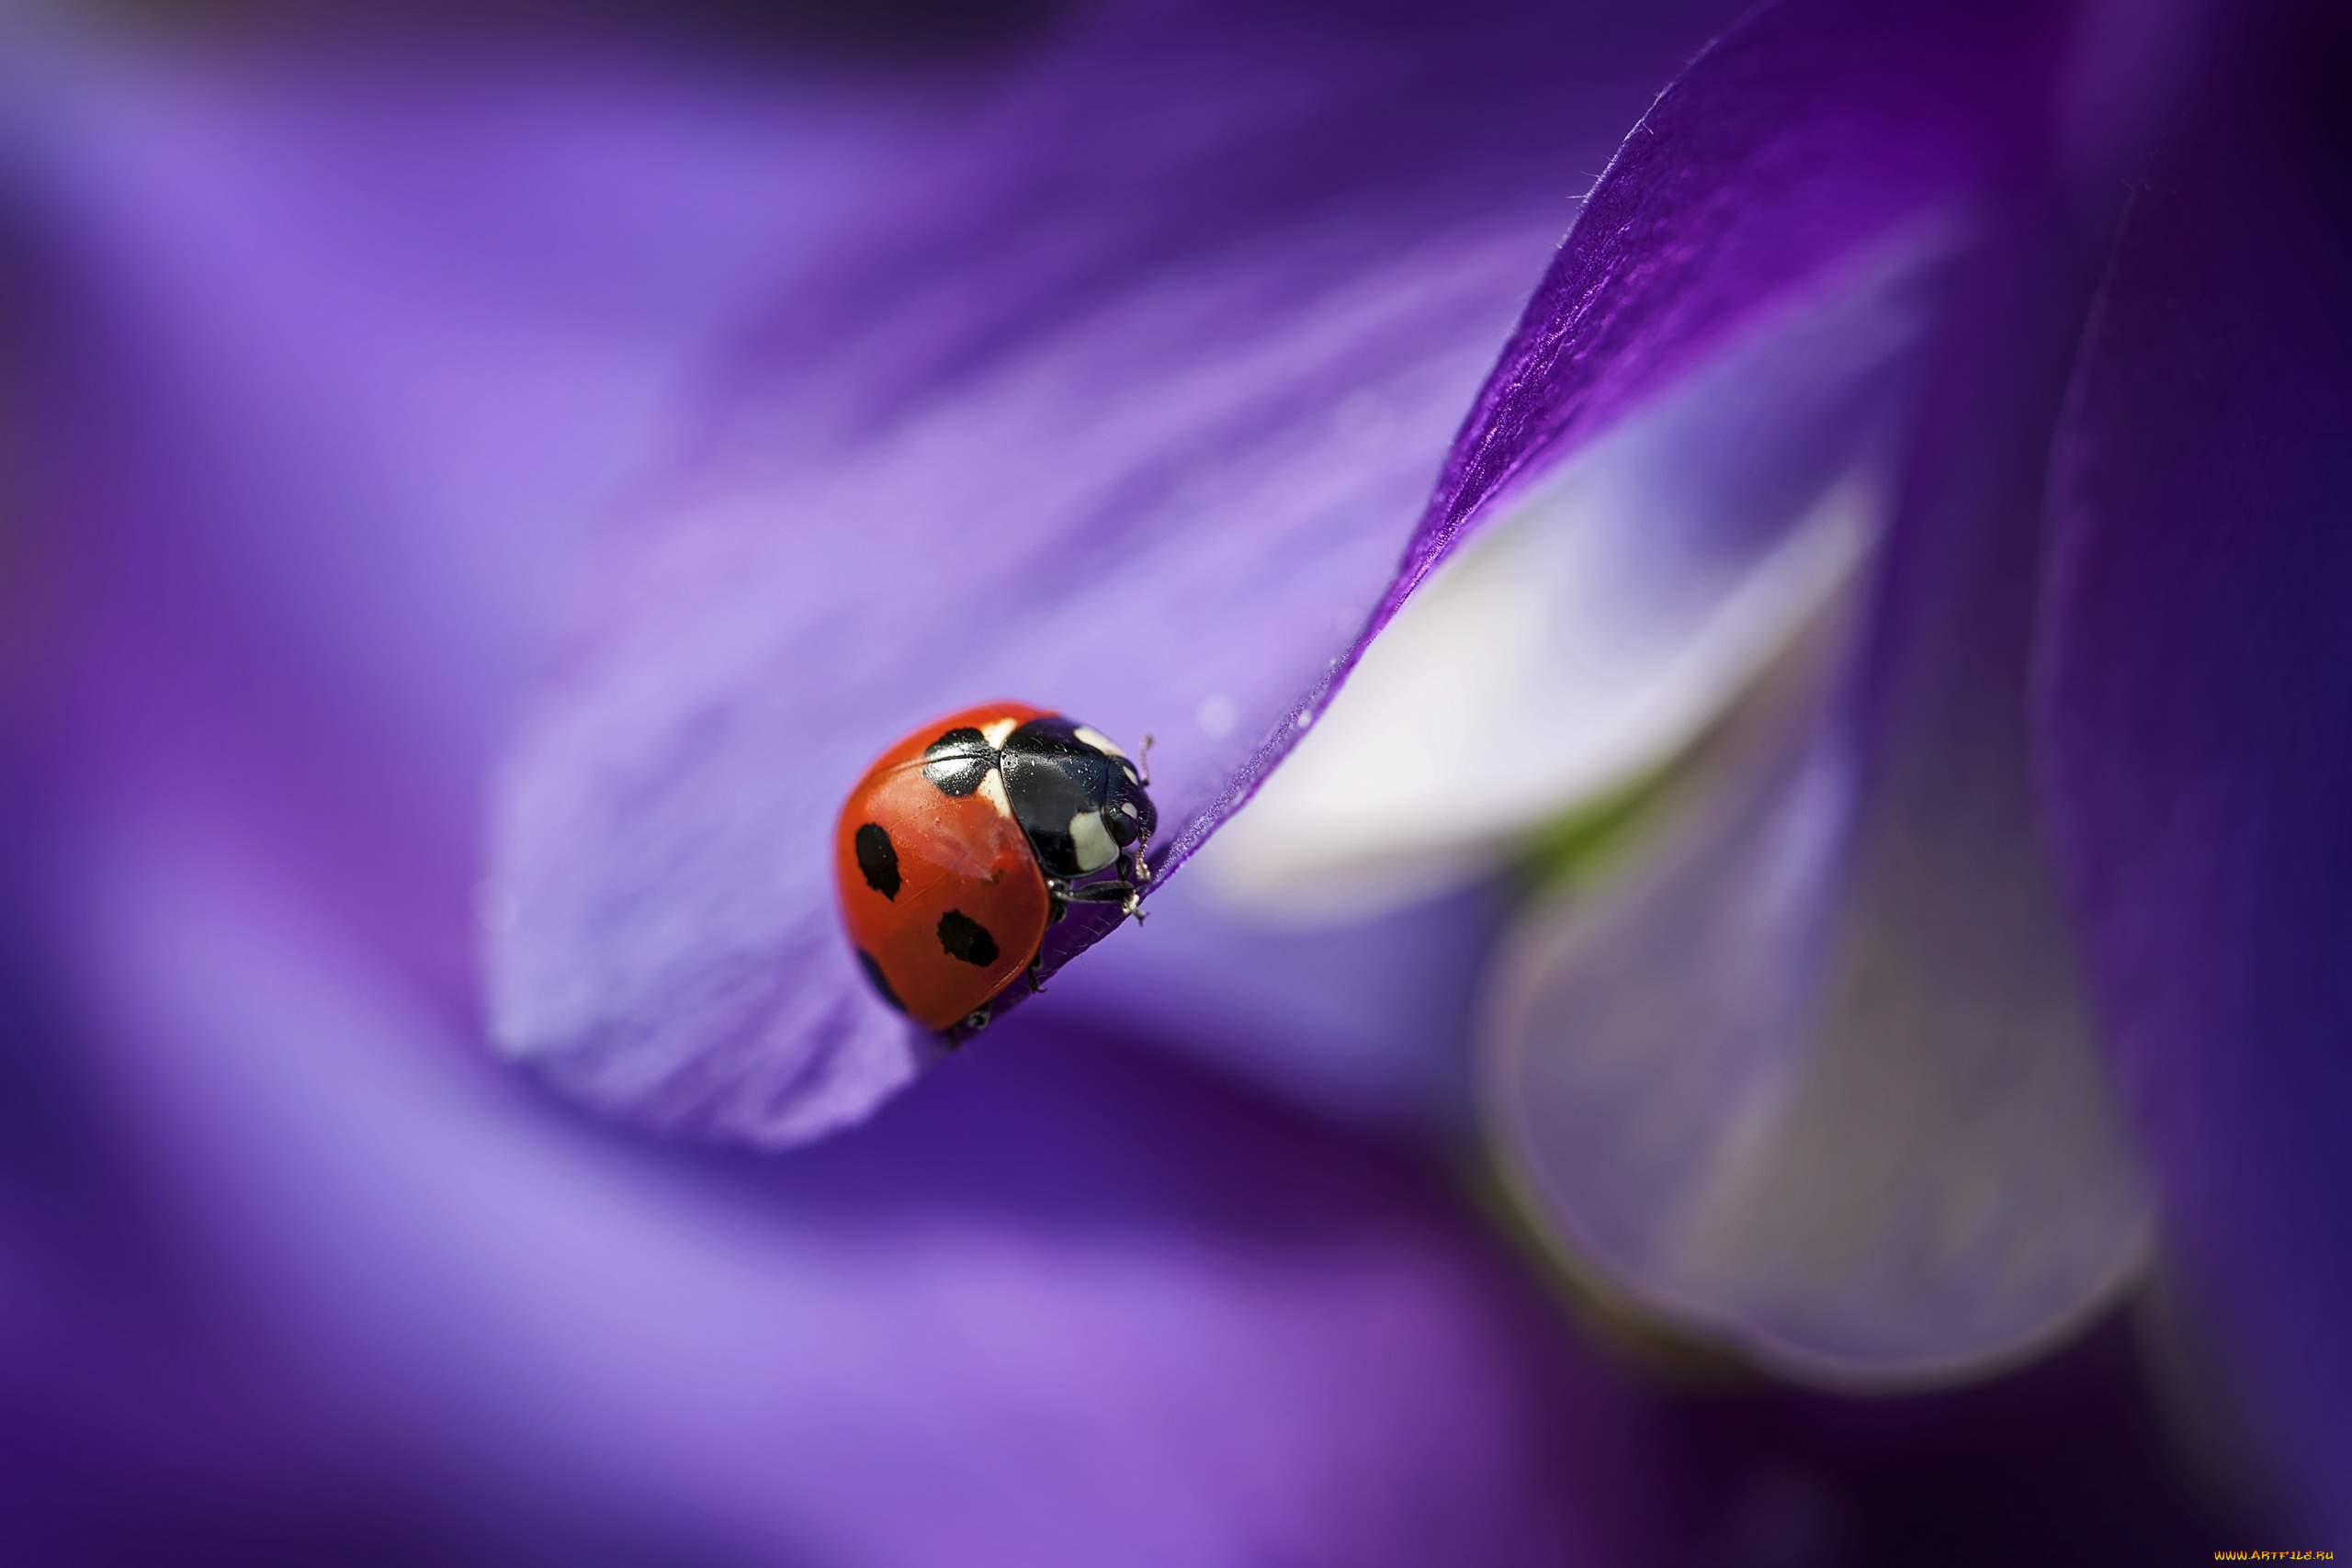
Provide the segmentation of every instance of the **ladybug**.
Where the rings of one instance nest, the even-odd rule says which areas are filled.
[[[1002,701],[956,713],[916,730],[887,750],[851,790],[836,828],[836,877],[843,920],[861,965],[882,999],[932,1031],[986,1026],[996,1000],[1025,970],[1035,984],[1045,933],[1072,902],[1114,902],[1134,915],[1149,872],[1143,852],[1158,824],[1146,770],[1098,731],[1051,711]]]

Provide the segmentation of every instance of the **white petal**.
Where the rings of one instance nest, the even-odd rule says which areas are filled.
[[[1779,1372],[1841,1387],[1894,1388],[1974,1375],[2032,1353],[2101,1311],[2143,1266],[2149,1233],[2145,1200],[2102,1078],[2066,934],[2011,780],[1958,762],[1926,789],[1893,788],[1857,817],[1853,753],[1811,697],[1781,691],[1743,717],[1647,861],[1596,899],[1556,898],[1532,910],[1507,950],[1489,1001],[1484,1096],[1492,1130],[1524,1198],[1579,1258],[1639,1303],[1732,1343]]]

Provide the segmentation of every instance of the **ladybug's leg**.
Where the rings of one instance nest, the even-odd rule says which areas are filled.
[[[1153,733],[1148,732],[1142,737],[1136,760],[1140,784],[1148,788],[1150,783],[1150,776],[1148,765],[1148,754],[1155,739]]]
[[[1135,916],[1139,921],[1145,918],[1139,907],[1139,893],[1132,884],[1125,880],[1108,880],[1069,889],[1066,897],[1072,902],[1102,903],[1118,903],[1122,905],[1122,914]]]
[[[1027,967],[1026,976],[1032,994],[1043,995],[1045,991],[1042,976],[1042,943]]]

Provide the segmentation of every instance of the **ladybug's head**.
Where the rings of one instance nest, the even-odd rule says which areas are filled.
[[[1148,844],[1158,829],[1158,818],[1136,762],[1114,753],[1109,772],[1103,818],[1113,836],[1123,851]]]

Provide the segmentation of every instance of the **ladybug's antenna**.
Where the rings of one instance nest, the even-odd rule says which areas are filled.
[[[1152,733],[1147,732],[1142,738],[1137,759],[1140,784],[1148,788],[1150,783],[1150,774],[1148,765],[1148,754],[1156,738]]]

